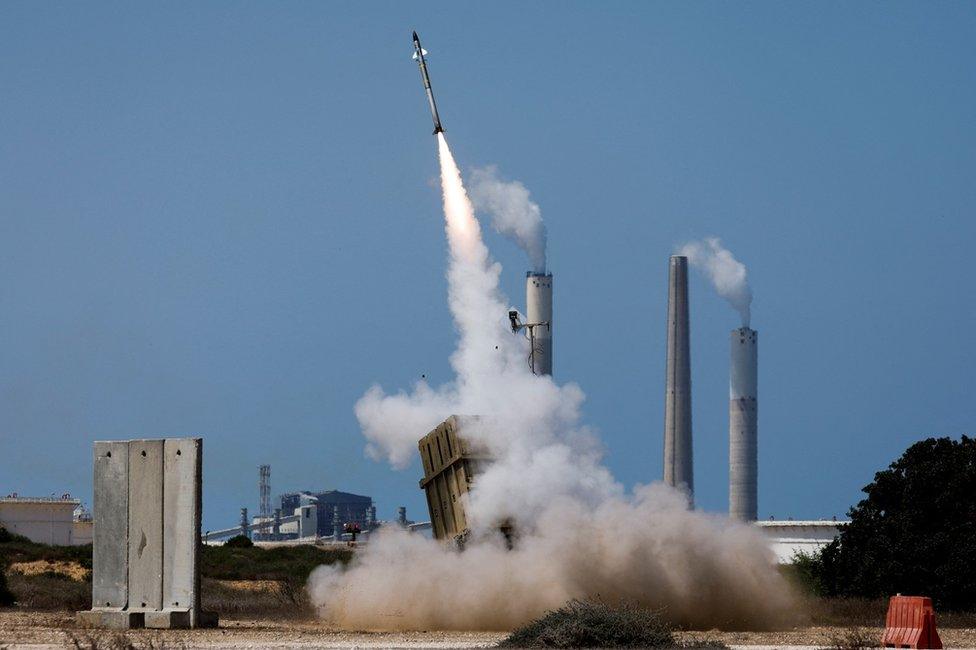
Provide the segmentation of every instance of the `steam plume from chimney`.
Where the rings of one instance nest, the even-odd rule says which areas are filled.
[[[499,233],[514,240],[526,253],[535,272],[544,273],[546,269],[546,254],[547,234],[539,206],[531,200],[529,190],[520,181],[507,181],[500,179],[496,165],[472,169],[469,179],[471,200],[476,210],[490,214],[492,226]]]
[[[691,242],[681,247],[678,254],[687,257],[692,265],[706,276],[720,296],[726,299],[741,316],[742,326],[749,327],[751,318],[752,291],[748,283],[746,267],[734,257],[730,251],[722,246],[720,239],[713,237]]]

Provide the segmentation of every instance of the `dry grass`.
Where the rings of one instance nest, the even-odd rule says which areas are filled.
[[[880,638],[875,628],[864,628],[854,626],[834,632],[826,641],[825,648],[829,650],[858,650],[870,648],[875,648],[880,646]]]
[[[9,572],[30,576],[53,573],[60,574],[77,581],[90,581],[90,570],[84,567],[79,562],[48,560],[36,560],[28,562],[16,562],[11,564],[8,569]]]
[[[809,613],[809,621],[811,625],[848,628],[855,627],[883,627],[888,606],[888,599],[836,598],[808,598],[806,609]],[[950,628],[971,629],[976,628],[976,612],[960,612],[936,611],[936,619],[938,628]]]
[[[887,601],[879,599],[841,598],[815,598],[811,597],[807,601],[805,610],[809,613],[810,623],[816,626],[849,627],[853,626],[870,627],[883,626],[887,609]]]
[[[91,608],[91,572],[78,562],[59,560],[34,560],[27,562],[13,562],[6,573],[7,585],[19,606],[35,609],[55,610],[59,609],[78,610]]]
[[[91,583],[75,580],[61,573],[49,572],[28,575],[12,572],[7,575],[8,585],[19,606],[39,610],[64,610],[75,611],[91,609]]]
[[[222,617],[237,618],[266,618],[311,619],[316,615],[302,581],[296,578],[288,578],[281,580],[224,580],[202,579],[202,605],[205,610],[218,612]],[[6,576],[9,589],[19,607],[33,610],[56,611],[83,611],[91,608],[91,590],[90,573],[84,572],[85,580],[70,577],[72,572],[47,568],[46,561],[15,565]]]
[[[231,581],[204,579],[202,586],[202,605],[204,610],[217,612],[223,618],[269,618],[310,619],[315,617],[315,611],[311,604],[303,582],[296,580]]]

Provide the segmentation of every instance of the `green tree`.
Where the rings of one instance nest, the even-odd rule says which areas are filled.
[[[6,568],[5,553],[0,553],[0,607],[13,605],[15,601],[14,595],[8,589],[5,572]],[[12,540],[12,535],[7,531],[5,527],[0,526],[0,544],[6,543]]]
[[[224,546],[231,548],[249,548],[254,546],[252,540],[243,534],[241,534],[230,538],[225,542]]]
[[[931,596],[937,607],[959,610],[976,608],[976,439],[964,436],[960,439],[932,438],[914,444],[886,469],[876,474],[873,482],[862,489],[867,496],[849,511],[850,523],[843,528],[838,539],[826,547],[809,569],[816,586],[827,596],[883,597],[896,594]]]

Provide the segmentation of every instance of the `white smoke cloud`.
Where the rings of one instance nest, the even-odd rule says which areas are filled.
[[[501,234],[514,240],[526,253],[535,272],[545,272],[547,235],[539,206],[531,200],[529,190],[520,181],[506,181],[501,179],[495,166],[472,169],[469,178],[470,197],[476,211],[486,213],[491,216],[492,227]]]
[[[739,312],[743,327],[750,327],[752,292],[748,283],[746,266],[734,258],[732,253],[722,246],[720,239],[712,237],[686,244],[680,248],[678,254],[687,257],[691,265],[704,274],[712,284],[718,294],[729,302]]]
[[[598,597],[607,602],[625,600],[663,611],[673,623],[692,629],[754,629],[781,625],[791,621],[791,598],[782,577],[770,563],[764,540],[746,525],[688,510],[685,496],[661,484],[640,488],[632,498],[602,496],[596,504],[569,497],[555,497],[538,518],[531,534],[521,536],[511,551],[498,538],[468,545],[462,553],[446,551],[438,542],[397,530],[382,531],[346,570],[334,564],[317,568],[311,577],[311,597],[327,620],[348,629],[509,630],[575,598]],[[570,460],[564,469],[577,469]]]
[[[627,492],[601,463],[603,445],[581,422],[582,390],[573,383],[558,385],[550,377],[533,375],[526,364],[527,342],[507,329],[506,302],[498,287],[500,268],[490,257],[446,141],[439,133],[444,205],[449,249],[449,305],[460,337],[451,359],[456,379],[437,388],[420,381],[411,391],[389,395],[375,385],[356,403],[356,413],[372,454],[401,467],[417,454],[417,440],[451,414],[484,416],[464,421],[463,435],[485,447],[494,460],[479,474],[464,504],[471,533],[463,553],[436,541],[399,531],[386,531],[374,536],[348,567],[322,566],[310,575],[309,592],[322,617],[339,626],[357,629],[511,629],[572,598],[626,599],[666,611],[673,622],[698,627],[755,627],[780,621],[791,609],[791,595],[761,534],[749,526],[687,510],[685,495],[658,483]],[[513,549],[507,550],[496,528],[499,521],[511,521],[518,536]]]
[[[416,455],[418,439],[451,414],[492,414],[501,433],[491,435],[491,446],[503,451],[510,440],[518,440],[522,431],[550,432],[575,428],[583,398],[582,391],[574,384],[556,385],[551,379],[534,376],[527,366],[528,344],[524,337],[512,335],[507,322],[508,302],[499,289],[500,266],[491,259],[458,169],[443,137],[439,136],[445,225],[449,245],[448,300],[459,338],[450,362],[456,374],[456,380],[436,388],[419,381],[410,393],[388,395],[378,386],[373,387],[356,403],[355,412],[368,443],[368,452],[375,458],[387,458],[394,466],[403,467]]]

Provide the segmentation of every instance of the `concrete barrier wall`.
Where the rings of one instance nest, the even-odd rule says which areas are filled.
[[[162,603],[164,608],[189,608],[192,614],[198,609],[199,579],[198,558],[201,509],[200,497],[201,471],[201,441],[197,439],[167,439],[164,446],[163,485],[163,558]]]
[[[216,616],[203,614],[200,610],[199,550],[202,502],[202,440],[198,438],[96,442],[94,446],[94,493],[93,610],[79,613],[80,621],[91,626],[117,628],[144,627],[193,627],[216,624]]]
[[[93,512],[98,519],[98,525],[93,536],[93,607],[124,608],[128,606],[128,493],[129,481],[128,472],[129,462],[127,441],[112,442],[96,442],[94,446],[94,479]]]
[[[129,572],[129,598],[130,608],[150,609],[159,610],[162,606],[163,543],[163,440],[134,440],[129,442],[129,541],[128,550]]]

